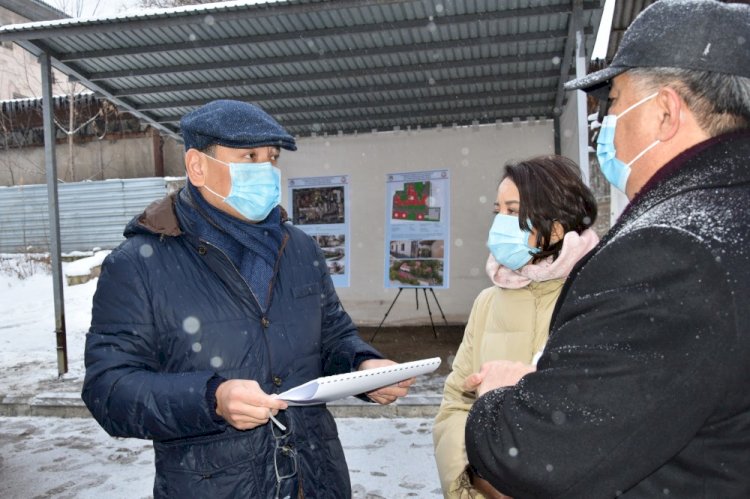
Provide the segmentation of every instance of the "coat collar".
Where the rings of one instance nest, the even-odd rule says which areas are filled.
[[[174,206],[180,191],[177,191],[163,198],[153,202],[140,214],[133,218],[126,228],[124,233],[126,237],[135,234],[144,232],[162,236],[176,237],[185,234],[179,223]],[[283,206],[280,206],[281,222],[282,225],[289,220],[288,215]]]
[[[681,193],[693,190],[715,188],[750,183],[750,172],[747,167],[747,159],[750,155],[750,131],[746,130],[715,137],[694,146],[674,158],[650,179],[623,212],[615,224],[601,239],[596,247],[579,261],[573,269],[561,295],[566,294],[570,284],[583,266],[597,253],[599,249],[606,245],[622,231],[624,227],[636,220],[655,206],[667,199]],[[563,300],[559,300],[555,308],[554,318]]]
[[[182,232],[178,222],[174,207],[176,200],[177,193],[172,193],[166,197],[153,202],[139,215],[131,221],[126,229],[125,234],[126,235],[142,232],[147,232],[159,235],[174,237],[180,236]]]
[[[676,195],[693,190],[706,189],[745,184],[750,184],[750,174],[747,167],[747,159],[750,155],[750,131],[746,130],[711,138],[685,151],[673,159],[652,177],[626,208],[616,223],[604,236],[596,247],[579,261],[573,269],[562,290],[553,312],[551,322],[551,329],[555,328],[558,313],[576,277],[584,266],[598,253],[599,249],[606,245],[629,225],[658,204]]]
[[[603,239],[600,245],[605,243],[607,239],[623,225],[639,216],[666,199],[691,190],[718,188],[750,183],[750,171],[747,167],[747,159],[750,155],[750,130],[742,130],[710,138],[684,151],[664,165],[641,189],[622,213],[617,222]]]

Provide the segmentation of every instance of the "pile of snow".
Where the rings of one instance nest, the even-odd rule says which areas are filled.
[[[107,250],[100,250],[95,252],[92,256],[77,259],[69,263],[65,267],[64,274],[69,277],[76,276],[84,276],[91,275],[93,269],[101,266],[102,263],[105,258],[111,251]]]

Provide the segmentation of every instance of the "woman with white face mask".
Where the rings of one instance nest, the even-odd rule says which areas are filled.
[[[486,271],[493,285],[481,292],[475,301],[450,374],[445,383],[443,399],[433,430],[435,454],[445,498],[478,497],[466,493],[482,493],[486,497],[503,497],[487,483],[465,472],[467,462],[464,437],[466,418],[476,395],[470,390],[473,376],[485,361],[505,359],[530,365],[546,343],[551,315],[565,279],[574,265],[597,244],[598,238],[591,228],[597,216],[596,199],[582,181],[576,164],[563,156],[541,156],[506,165],[497,193],[487,244],[490,254],[486,264]]]

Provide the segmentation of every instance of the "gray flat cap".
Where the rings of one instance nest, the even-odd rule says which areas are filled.
[[[659,0],[641,12],[627,29],[609,67],[568,82],[563,86],[567,90],[580,89],[589,92],[599,89],[614,77],[632,68],[645,67],[668,67],[720,73],[745,77],[750,77],[750,4],[726,3],[713,0]]]

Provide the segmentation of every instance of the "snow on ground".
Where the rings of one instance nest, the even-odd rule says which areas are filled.
[[[65,308],[66,336],[68,355],[68,373],[58,380],[56,348],[54,300],[51,274],[39,265],[35,267],[29,262],[20,263],[15,255],[0,255],[0,317],[4,318],[0,324],[0,394],[32,394],[41,391],[65,391],[68,384],[76,389],[84,374],[83,355],[85,336],[91,317],[91,302],[96,286],[96,279],[70,287],[63,278],[63,291]],[[63,262],[63,272],[72,265],[78,273],[81,264]]]
[[[154,472],[151,443],[143,440],[111,438],[91,419],[40,417],[0,417],[0,498],[138,498],[151,497]],[[55,346],[52,277],[33,262],[21,261],[14,255],[0,254],[0,361],[0,394],[29,395],[43,391],[64,392],[79,391],[84,374],[83,351],[91,314],[91,302],[96,286],[96,279],[70,287],[63,278],[69,372],[59,379]],[[435,498],[442,497],[433,455],[430,418],[338,418],[339,432],[346,454],[355,499]],[[68,269],[80,273],[81,263],[63,263],[63,273]]]
[[[154,471],[152,446],[147,440],[111,438],[91,419],[0,417],[0,497],[7,499],[46,498],[65,499],[135,499],[152,497]],[[442,498],[433,458],[431,429],[432,422],[423,418],[344,418],[337,421],[349,468],[354,499]]]

